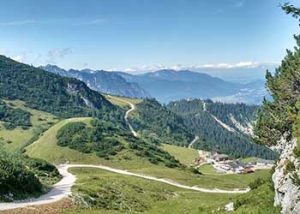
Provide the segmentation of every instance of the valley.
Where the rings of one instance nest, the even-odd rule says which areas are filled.
[[[91,0],[0,0],[0,213],[7,214],[233,214],[300,214],[300,2],[296,0],[261,1],[257,0],[188,0],[111,0],[107,1]]]
[[[31,193],[27,196],[13,194],[10,202],[0,203],[0,209],[13,212],[30,207],[52,206],[71,194],[73,205],[59,212],[63,213],[99,212],[137,212],[156,213],[158,209],[169,211],[171,203],[174,208],[174,213],[180,213],[184,209],[188,209],[190,213],[205,213],[209,210],[224,211],[225,205],[232,201],[236,202],[241,197],[253,197],[249,187],[255,182],[264,180],[257,185],[265,185],[270,174],[268,169],[260,170],[247,174],[221,174],[204,165],[199,167],[194,161],[199,157],[201,145],[211,140],[201,133],[194,132],[184,117],[193,114],[215,115],[230,126],[235,128],[234,132],[247,139],[247,135],[238,129],[237,123],[242,128],[253,119],[252,115],[256,108],[234,104],[221,106],[211,101],[193,100],[163,105],[153,99],[140,99],[121,97],[110,95],[102,95],[94,91],[95,97],[90,96],[89,88],[82,83],[70,79],[51,74],[48,78],[60,83],[58,91],[43,84],[39,85],[39,94],[51,103],[55,96],[61,97],[59,102],[45,105],[39,98],[31,97],[24,97],[16,88],[14,98],[8,97],[5,93],[1,95],[3,101],[4,110],[8,115],[3,120],[1,149],[11,152],[15,152],[17,156],[24,156],[34,160],[42,160],[56,167],[62,176],[60,181],[50,187],[42,194]],[[21,68],[24,81],[24,87],[31,87],[26,77],[28,71],[32,78],[45,71],[33,68],[29,68],[22,64]],[[19,71],[18,63],[5,58],[3,63],[8,63],[7,67],[15,67]],[[227,130],[211,117],[213,126],[222,131]],[[250,200],[244,199],[240,208],[235,211],[244,211],[243,206],[248,206]],[[9,116],[13,110],[20,111],[17,118]],[[251,153],[240,154],[235,155],[241,157],[250,157]],[[182,114],[178,114],[178,108],[183,108]],[[15,197],[23,200],[14,203]],[[20,72],[13,76],[18,80]],[[47,93],[50,88],[56,92]],[[4,76],[8,83],[10,77]],[[140,194],[147,195],[139,199]],[[269,154],[266,150],[262,155]],[[73,81],[72,87],[68,81]],[[38,175],[36,179],[43,179]],[[263,205],[258,209],[264,209]],[[229,119],[234,116],[235,120]],[[220,112],[221,109],[227,113]],[[23,124],[28,124],[26,128]],[[221,152],[227,150],[217,150]]]

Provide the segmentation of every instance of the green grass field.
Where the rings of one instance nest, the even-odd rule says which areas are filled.
[[[135,105],[143,101],[142,100],[142,99],[133,98],[123,97],[116,96],[110,95],[105,95],[106,99],[107,99],[113,104],[121,107],[125,107],[129,106],[127,102],[129,102]]]
[[[182,189],[158,182],[149,181],[144,179],[116,174],[97,169],[81,168],[70,169],[72,173],[76,174],[78,180],[72,190],[76,196],[76,201],[81,202],[80,206],[65,211],[66,214],[81,213],[139,213],[141,212],[151,214],[161,213],[166,214],[172,213],[177,214],[185,213],[189,214],[198,213],[226,213],[223,208],[227,203],[232,202],[236,203],[237,209],[232,213],[245,214],[257,214],[261,213],[266,214],[274,214],[279,213],[278,208],[273,208],[273,198],[274,194],[267,183],[248,193],[244,194],[231,195],[225,194],[211,194],[192,191]],[[89,209],[86,208],[88,203]]]
[[[12,130],[8,130],[4,128],[3,124],[0,122],[0,135],[3,142],[4,140],[4,148],[8,150],[9,151],[16,151],[25,146],[28,141],[35,135],[40,133],[47,129],[59,121],[54,115],[41,111],[40,111],[26,107],[24,102],[20,101],[5,101],[10,107],[15,108],[19,108],[23,110],[31,113],[31,120],[32,126],[31,128],[27,130],[23,130],[22,128],[17,128]]]
[[[158,177],[171,179],[183,184],[201,186],[199,187],[228,189],[241,188],[246,188],[252,180],[258,177],[264,177],[269,172],[266,170],[262,170],[251,174],[241,175],[220,175],[208,174],[201,175],[192,173],[188,170],[183,170],[176,168],[169,168],[162,165],[154,165],[144,158],[137,156],[128,150],[125,150],[107,160],[99,157],[94,154],[84,154],[69,148],[57,146],[56,132],[66,124],[70,122],[76,122],[80,121],[88,123],[92,118],[74,118],[61,121],[49,129],[33,144],[27,147],[26,148],[26,154],[32,157],[44,159],[54,164],[65,163],[76,163],[97,164],[101,164],[117,168],[124,169],[143,174],[146,174]],[[175,157],[180,160],[183,160],[183,156],[174,153]],[[177,151],[182,149],[176,148],[175,150]],[[185,161],[190,158],[186,158]],[[172,147],[173,151],[174,147]]]
[[[233,196],[222,194],[213,194],[201,193],[193,191],[180,189],[169,185],[138,178],[116,174],[96,169],[89,169],[71,169],[71,172],[75,174],[78,178],[76,185],[73,189],[73,191],[78,198],[84,199],[84,201],[92,200],[92,209],[80,209],[80,208],[68,210],[64,213],[132,213],[141,212],[154,214],[157,213],[172,213],[176,214],[187,213],[206,213],[200,210],[211,210],[216,209],[218,205],[222,205],[232,198]],[[90,195],[93,199],[90,198],[86,195]]]
[[[34,158],[40,158],[48,161],[55,164],[70,162],[71,163],[99,163],[98,156],[91,154],[84,154],[66,147],[61,147],[57,145],[57,141],[56,136],[58,130],[65,125],[70,122],[85,122],[87,123],[92,119],[84,117],[82,118],[74,118],[68,119],[61,121],[49,129],[44,133],[42,135],[36,142],[26,147],[26,154]]]
[[[167,144],[163,144],[161,148],[166,151],[168,152],[179,160],[182,164],[187,165],[193,164],[194,160],[198,157],[198,151],[194,149],[190,149],[188,148],[171,145]]]

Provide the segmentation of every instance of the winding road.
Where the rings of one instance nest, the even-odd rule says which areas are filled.
[[[71,189],[76,181],[76,176],[67,171],[70,168],[95,168],[105,170],[111,172],[120,174],[128,176],[132,176],[140,178],[154,181],[163,183],[180,188],[190,190],[206,193],[236,194],[247,193],[251,189],[237,189],[231,190],[213,189],[201,188],[197,186],[190,186],[184,185],[168,179],[155,177],[131,172],[106,166],[100,165],[71,164],[65,164],[63,165],[58,165],[57,168],[62,176],[63,177],[59,182],[55,184],[49,192],[37,198],[30,199],[17,201],[6,203],[0,203],[0,211],[39,205],[47,204],[56,202],[64,198],[68,197],[72,194]],[[138,137],[138,135],[128,121],[128,117],[131,112],[135,110],[135,106],[130,102],[122,99],[114,98],[126,103],[131,107],[126,113],[124,117],[134,137]],[[197,135],[191,143],[189,147],[191,147],[199,138]]]
[[[126,100],[117,98],[118,97],[115,97],[113,98],[121,102],[128,104],[130,107],[131,108],[127,111],[126,112],[124,117],[127,124],[130,130],[133,135],[133,136],[137,138],[138,137],[138,133],[134,130],[128,119],[130,113],[135,110],[135,105],[132,103]],[[110,97],[113,97],[109,95],[107,95]]]
[[[235,194],[247,193],[250,189],[249,188],[241,190],[239,189],[230,190],[214,189],[210,189],[202,188],[195,186],[189,186],[178,183],[174,181],[162,178],[158,178],[151,176],[129,172],[125,170],[118,169],[101,165],[96,165],[74,164],[66,164],[57,166],[60,173],[63,177],[59,182],[54,185],[52,189],[48,193],[41,196],[37,198],[25,200],[17,201],[9,203],[0,203],[0,211],[13,209],[45,204],[53,203],[58,201],[71,195],[71,188],[75,183],[76,177],[67,170],[70,168],[95,168],[105,170],[111,172],[129,176],[132,176],[145,179],[163,183],[180,188],[190,190],[207,193]]]

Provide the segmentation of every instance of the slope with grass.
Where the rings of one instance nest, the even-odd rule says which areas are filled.
[[[142,102],[143,101],[142,99],[132,98],[124,97],[109,95],[105,95],[106,99],[108,100],[113,104],[120,107],[124,107],[125,108],[130,106],[129,103],[133,103],[131,104],[136,105]]]
[[[31,143],[38,139],[41,133],[42,133],[54,124],[58,122],[59,118],[49,113],[37,110],[27,107],[24,102],[18,100],[12,101],[4,100],[7,106],[14,109],[19,109],[29,114],[30,116],[30,122],[31,126],[25,129],[24,127],[17,126],[12,129],[5,126],[3,121],[0,120],[0,135],[1,137],[0,142],[2,142],[2,146],[9,151],[13,152],[18,151],[22,151],[22,149]]]
[[[224,213],[224,206],[231,201],[235,202],[237,208],[236,213],[278,213],[276,208],[272,208],[272,192],[267,184],[248,193],[241,195],[233,195],[220,194],[202,193],[181,189],[161,183],[149,181],[133,177],[125,176],[97,169],[79,168],[75,168],[70,171],[76,175],[78,180],[72,190],[74,194],[73,198],[78,206],[66,210],[65,213],[133,213],[137,212],[152,213],[213,213]],[[251,212],[251,207],[256,206],[252,208],[253,212]]]
[[[179,160],[182,164],[187,165],[188,165],[192,164],[199,155],[197,150],[191,148],[181,147],[173,145],[166,144],[162,144],[161,147],[164,150],[168,152]]]

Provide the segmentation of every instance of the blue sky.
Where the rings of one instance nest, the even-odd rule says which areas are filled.
[[[285,54],[285,48],[292,48],[294,43],[292,35],[299,32],[297,21],[283,13],[278,5],[284,1],[278,0],[75,0],[0,0],[0,53],[33,65],[56,64],[65,68],[71,68],[114,69],[132,71],[149,70],[159,68],[198,68],[205,67],[222,69],[258,65],[265,63],[275,63],[280,61]]]

